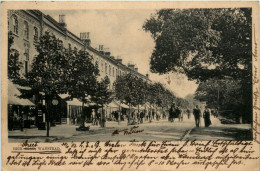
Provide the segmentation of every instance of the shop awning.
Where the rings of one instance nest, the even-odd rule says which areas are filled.
[[[127,108],[128,110],[129,106],[128,105],[122,104],[121,105],[122,108]]]
[[[66,101],[67,103],[67,105],[74,106],[82,106],[82,101],[81,103],[78,99],[74,98],[72,98],[74,99],[70,101]]]
[[[119,107],[119,103],[118,105],[115,101],[113,101],[107,105],[108,107],[117,108]]]
[[[14,105],[29,106],[35,106],[35,104],[31,102],[31,101],[27,99],[24,99],[17,97],[21,95],[21,93],[17,88],[15,84],[13,84],[9,79],[8,84],[8,104],[10,105]]]

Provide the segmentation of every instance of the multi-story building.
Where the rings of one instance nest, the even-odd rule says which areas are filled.
[[[98,64],[99,69],[101,78],[108,76],[110,80],[110,89],[112,86],[117,77],[130,72],[148,81],[150,81],[147,76],[141,75],[132,63],[127,66],[122,63],[122,58],[115,59],[115,57],[111,56],[109,50],[102,45],[99,45],[98,49],[91,47],[91,42],[89,32],[81,33],[79,37],[74,34],[67,29],[65,21],[65,15],[60,15],[59,18],[59,22],[58,22],[48,15],[46,15],[40,11],[36,10],[8,10],[8,31],[11,31],[13,33],[14,41],[13,48],[19,51],[19,59],[23,65],[21,70],[21,74],[25,74],[30,71],[33,58],[37,55],[37,51],[35,49],[35,44],[38,40],[40,36],[44,34],[47,31],[54,34],[62,43],[65,48],[70,48],[74,49],[83,50],[87,51],[93,58],[93,62]],[[72,111],[80,112],[80,107],[76,108],[75,107],[77,103],[74,102],[68,103],[68,115],[63,117],[71,118]]]

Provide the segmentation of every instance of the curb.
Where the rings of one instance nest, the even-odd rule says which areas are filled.
[[[180,140],[180,141],[184,141],[184,140],[190,133],[195,127],[194,127],[190,129],[189,129]]]

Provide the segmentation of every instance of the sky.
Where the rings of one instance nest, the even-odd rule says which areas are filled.
[[[151,55],[155,46],[155,44],[149,32],[145,32],[142,27],[146,19],[148,19],[152,14],[156,12],[155,10],[119,10],[115,10],[50,10],[43,10],[44,13],[53,17],[57,22],[59,19],[59,15],[65,15],[65,21],[67,25],[67,29],[76,35],[79,36],[81,32],[90,32],[91,46],[96,49],[100,45],[104,45],[104,48],[109,48],[112,56],[123,58],[123,63],[127,65],[128,62],[135,64],[141,74],[149,74],[149,78],[153,81],[160,82],[175,93],[175,96],[184,97],[189,94],[193,94],[196,90],[197,86],[194,81],[188,81],[186,76],[172,73],[162,75],[151,73],[149,70],[149,64]],[[169,85],[168,80],[172,80]]]

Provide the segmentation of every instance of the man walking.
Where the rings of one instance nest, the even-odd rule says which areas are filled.
[[[198,107],[198,105],[196,105],[195,110],[194,108],[193,113],[195,120],[196,127],[199,127],[200,125],[200,121],[201,111]]]

